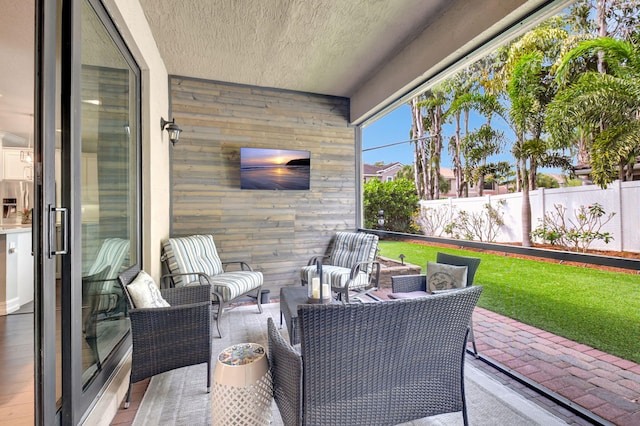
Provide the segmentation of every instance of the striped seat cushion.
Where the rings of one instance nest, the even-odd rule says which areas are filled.
[[[208,276],[212,286],[212,290],[221,294],[224,302],[230,301],[254,289],[261,287],[263,283],[263,273],[254,271],[224,271],[223,266],[216,249],[212,235],[194,235],[185,237],[170,238],[163,242],[164,261],[168,268],[170,273],[192,273],[201,272]],[[201,284],[196,274],[192,275],[174,277],[174,283],[176,287]],[[218,300],[214,294],[211,299]]]
[[[121,289],[116,280],[122,269],[128,264],[130,241],[120,238],[106,238],[102,243],[94,261],[86,275],[91,277],[89,295],[92,298],[94,306],[97,312],[109,312],[117,308],[119,299],[121,296]]]
[[[129,253],[129,240],[118,238],[106,238],[101,245],[99,250],[93,263],[89,269],[86,275],[94,275],[102,271],[105,271],[105,267],[108,267],[108,269],[105,274],[106,275],[100,278],[106,280],[116,279],[124,265]]]
[[[209,276],[213,276],[223,273],[223,268],[222,263],[218,255],[212,235],[194,235],[186,237],[170,238],[163,242],[163,248],[166,264],[171,274],[182,273],[201,272]],[[198,281],[198,275],[190,275],[174,278],[174,283],[177,288],[185,285],[185,283],[192,283]]]
[[[350,232],[337,232],[334,240],[329,262],[330,265],[339,266],[345,268],[350,268],[357,263],[362,262],[373,262],[375,258],[378,244],[378,236],[373,234],[364,233],[360,232],[356,233]],[[371,273],[373,267],[369,264],[367,268],[367,273]]]
[[[233,300],[233,299],[261,286],[263,282],[263,275],[261,272],[253,271],[231,271],[210,277],[211,284],[213,289],[222,295],[224,301],[227,302]]]
[[[351,270],[351,268],[347,268],[329,265],[323,265],[322,267],[323,283],[327,283],[336,288],[344,287],[349,279]],[[359,272],[354,281],[349,286],[350,289],[355,289],[367,287],[368,283],[368,274],[363,271]],[[312,276],[316,273],[316,265],[304,266],[301,271],[301,280],[310,284]]]

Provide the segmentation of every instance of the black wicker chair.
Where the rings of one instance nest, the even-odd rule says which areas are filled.
[[[468,424],[464,387],[464,368],[466,339],[472,312],[483,288],[476,286],[420,298],[359,304],[300,305],[298,312],[301,341],[301,354],[281,336],[272,319],[268,319],[269,353],[275,400],[285,425],[391,425],[439,414],[462,411],[464,424]]]
[[[425,292],[427,291],[427,280],[426,275],[422,274],[412,275],[394,276],[391,278],[392,282],[392,293],[409,293],[418,292],[415,296],[419,296],[419,292]],[[436,262],[446,264],[458,266],[467,266],[467,279],[466,288],[473,285],[475,275],[481,260],[480,258],[461,256],[438,252],[436,258]],[[470,320],[470,330],[468,340],[472,345],[474,356],[478,356],[473,328],[473,322]]]
[[[129,408],[132,384],[161,373],[186,366],[207,363],[207,392],[210,392],[211,382],[211,291],[209,285],[188,286],[178,288],[160,289],[162,296],[171,306],[160,308],[136,308],[126,288],[141,270],[135,266],[119,274],[118,280],[126,297],[131,325],[132,346],[132,356],[130,382],[124,408]]]

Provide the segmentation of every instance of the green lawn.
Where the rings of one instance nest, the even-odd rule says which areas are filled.
[[[427,261],[435,261],[437,251],[482,258],[481,262],[473,284],[484,286],[479,306],[553,333],[635,362],[640,363],[640,275],[619,273],[539,261],[521,259],[499,255],[394,241],[380,241],[381,256],[397,259],[401,253],[406,256],[405,262],[422,266],[424,271]]]

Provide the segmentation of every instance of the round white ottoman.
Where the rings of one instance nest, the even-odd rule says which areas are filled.
[[[218,356],[214,372],[214,380],[212,396],[212,424],[229,426],[234,425],[270,425],[271,417],[272,387],[268,361],[264,347],[254,343],[243,343],[231,346],[222,351]]]

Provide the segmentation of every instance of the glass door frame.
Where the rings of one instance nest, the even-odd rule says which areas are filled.
[[[36,21],[35,134],[34,153],[35,159],[33,240],[35,293],[35,419],[37,425],[78,424],[118,366],[122,363],[131,345],[130,332],[116,347],[102,365],[102,369],[90,385],[83,389],[82,376],[82,283],[81,163],[82,159],[81,120],[81,56],[82,30],[81,25],[83,0],[36,0]],[[86,0],[102,22],[118,48],[134,71],[136,82],[136,132],[132,136],[137,158],[135,163],[137,200],[134,207],[137,219],[134,232],[138,242],[136,258],[140,263],[142,250],[141,211],[141,72],[100,0]],[[56,339],[56,256],[61,256],[61,343],[58,349]],[[56,112],[60,114],[61,182],[56,183]],[[61,406],[58,406],[56,392],[56,351],[61,352]],[[60,185],[61,202],[58,203],[67,213],[56,212],[56,185]],[[62,223],[62,241],[56,241],[56,216]]]
[[[55,150],[56,110],[58,103],[56,92],[57,36],[57,1],[36,0],[35,9],[36,47],[35,51],[34,130],[34,203],[32,233],[32,248],[34,255],[34,362],[34,417],[36,425],[56,425],[56,280],[56,259],[51,254],[51,245],[56,225],[49,220],[51,206],[55,206]]]

